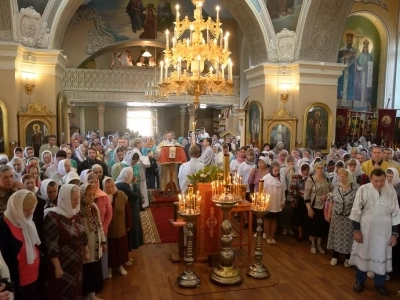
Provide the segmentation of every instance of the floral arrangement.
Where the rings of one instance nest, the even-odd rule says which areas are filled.
[[[209,183],[218,179],[218,178],[222,178],[223,173],[222,172],[218,167],[214,165],[209,165],[211,166],[206,166],[201,170],[192,175],[188,175],[188,178],[191,182],[191,184],[202,183]]]

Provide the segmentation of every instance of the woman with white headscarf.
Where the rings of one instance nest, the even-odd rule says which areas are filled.
[[[397,194],[399,201],[400,203],[400,182],[399,173],[397,169],[395,168],[389,168],[385,171],[386,175],[386,180],[388,184],[394,188]]]
[[[99,210],[94,202],[95,198],[95,187],[89,184],[85,184],[80,187],[81,201],[81,206],[80,215],[83,219],[85,228],[85,232],[87,236],[90,255],[90,259],[84,262],[83,266],[82,285],[82,293],[83,297],[88,297],[89,300],[94,300],[99,299],[94,295],[101,292],[103,288],[103,278],[102,273],[101,258],[103,254],[107,249],[105,236],[100,218]]]
[[[23,160],[17,157],[14,157],[11,161],[10,163],[12,168],[13,168],[14,173],[14,177],[16,181],[20,181],[24,172],[24,164]]]
[[[361,166],[359,161],[355,159],[351,159],[348,161],[347,168],[350,172],[351,172],[353,177],[353,181],[361,186],[362,185],[370,182],[369,177],[362,171]]]
[[[113,213],[113,217],[109,226],[108,236],[108,278],[112,278],[112,269],[116,268],[119,273],[123,275],[127,274],[126,270],[122,267],[124,263],[129,262],[128,241],[127,233],[132,226],[131,208],[128,202],[128,198],[124,192],[118,190],[116,187],[113,179],[109,177],[105,177],[103,181],[103,191],[107,193],[112,205]]]
[[[64,184],[60,189],[57,202],[57,207],[48,208],[44,212],[44,233],[46,237],[46,244],[47,254],[51,262],[49,270],[49,299],[80,299],[82,290],[82,269],[84,259],[89,260],[90,256],[86,234],[82,218],[78,214],[80,210],[80,191],[78,186],[70,184]]]
[[[0,250],[7,265],[10,271],[10,279],[14,282],[16,299],[37,299],[37,282],[39,273],[40,253],[38,247],[41,243],[34,223],[32,219],[33,214],[37,201],[35,196],[32,192],[25,190],[20,190],[13,194],[9,199],[6,210],[0,220]]]
[[[141,223],[140,218],[140,209],[141,205],[139,199],[139,190],[135,186],[137,186],[137,177],[133,177],[133,169],[130,167],[125,167],[121,172],[117,179],[116,184],[117,189],[123,192],[127,195],[129,204],[130,205],[133,224],[131,229],[128,233],[129,251],[133,249],[137,249],[144,244],[143,240],[143,236]],[[131,183],[134,183],[134,189],[133,191],[131,188]]]

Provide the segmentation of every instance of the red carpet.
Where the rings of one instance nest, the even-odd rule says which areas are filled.
[[[151,212],[159,234],[162,243],[174,243],[178,242],[178,228],[173,227],[168,220],[174,218],[174,208],[171,206],[164,206],[162,207],[152,207]]]

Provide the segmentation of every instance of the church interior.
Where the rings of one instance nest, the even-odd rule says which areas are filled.
[[[399,45],[400,2],[395,0],[113,0],[0,0],[0,152],[12,158],[15,148],[28,146],[35,134],[57,135],[57,145],[70,143],[70,137],[75,134],[85,137],[89,131],[97,132],[99,137],[135,135],[155,138],[171,130],[177,137],[189,137],[201,127],[211,136],[236,138],[241,146],[251,145],[261,150],[266,142],[273,148],[281,141],[287,150],[308,148],[328,154],[333,144],[339,147],[346,145],[368,147],[373,144],[398,150],[400,142],[400,89],[400,49]],[[193,266],[201,279],[201,287],[196,289],[178,289],[175,283],[176,278],[185,268],[184,261],[173,263],[172,253],[178,253],[179,243],[148,244],[133,252],[134,264],[128,268],[128,276],[115,276],[105,281],[101,299],[233,299],[256,298],[277,299],[378,299],[375,292],[370,286],[361,294],[353,293],[354,269],[330,266],[327,254],[310,255],[308,242],[298,243],[289,235],[277,235],[278,245],[269,245],[263,241],[263,261],[272,275],[266,280],[257,280],[245,275],[247,267],[254,261],[254,248],[248,253],[247,246],[236,248],[236,264],[243,274],[243,283],[239,286],[219,285],[209,281],[210,262],[194,260]],[[400,285],[399,277],[394,276],[386,285],[393,300]],[[257,246],[252,232],[244,230],[241,235],[243,244]],[[239,219],[232,218],[233,227],[242,227]]]

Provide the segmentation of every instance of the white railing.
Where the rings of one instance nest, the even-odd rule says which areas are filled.
[[[148,88],[148,84],[156,78],[158,81],[158,77],[153,68],[131,67],[128,69],[106,70],[92,69],[80,69],[72,68],[66,69],[64,84],[64,91],[100,91],[115,92],[144,93]],[[239,91],[240,83],[239,76],[233,76],[234,86],[234,96],[239,95]]]

